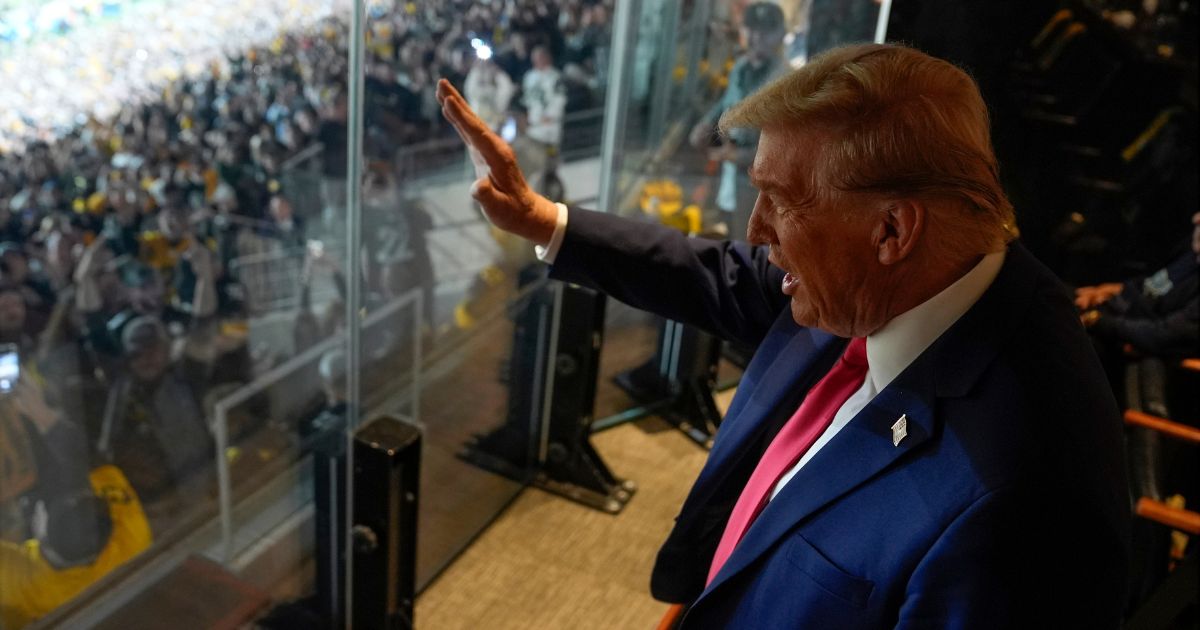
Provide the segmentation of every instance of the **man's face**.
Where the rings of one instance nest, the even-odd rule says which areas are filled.
[[[24,328],[26,313],[24,300],[18,291],[7,290],[0,294],[0,333],[9,334],[15,334],[21,332]]]
[[[763,62],[777,55],[785,34],[781,24],[779,28],[768,30],[743,28],[743,36],[746,42],[747,53],[753,60]]]
[[[182,209],[174,208],[167,208],[160,212],[159,217],[159,228],[161,233],[167,238],[171,240],[177,240],[182,238],[187,235],[188,229],[188,222],[186,213]]]
[[[129,358],[130,370],[136,379],[142,382],[152,382],[158,379],[166,370],[170,363],[169,350],[164,340],[132,354]]]
[[[770,262],[787,272],[781,290],[790,297],[793,318],[799,325],[819,328],[841,336],[864,336],[884,322],[869,321],[872,309],[864,308],[873,292],[870,287],[871,271],[877,260],[872,240],[871,213],[859,196],[843,193],[823,193],[822,145],[826,138],[816,132],[768,129],[762,132],[752,170],[752,180],[760,191],[748,227],[748,238],[752,243],[770,245]]]
[[[269,207],[270,213],[273,219],[278,223],[284,223],[290,221],[293,215],[293,210],[289,201],[282,197],[276,196],[271,199]]]
[[[3,255],[3,261],[6,272],[7,279],[14,283],[19,283],[24,282],[28,274],[28,265],[24,256],[15,252],[8,252]]]
[[[130,306],[134,311],[143,314],[152,314],[160,311],[164,302],[164,291],[161,279],[156,272],[153,277],[144,280],[140,285],[129,287],[127,293]]]

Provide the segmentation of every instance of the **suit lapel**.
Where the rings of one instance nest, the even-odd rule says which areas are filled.
[[[751,452],[755,458],[760,454],[756,448],[748,448],[761,437],[788,398],[800,399],[800,388],[807,390],[826,369],[815,370],[841,340],[834,336],[819,330],[800,328],[791,323],[791,331],[778,330],[781,337],[788,333],[786,341],[780,340],[781,349],[773,356],[766,357],[761,370],[752,365],[739,385],[739,394],[745,394],[744,398],[736,395],[727,416],[732,421],[722,424],[699,482],[715,471],[727,471],[739,459]],[[763,346],[771,341],[766,339]],[[790,312],[787,316],[790,324]]]
[[[738,386],[738,392],[726,415],[727,421],[722,424],[708,458],[681,511],[679,520],[704,528],[706,522],[701,513],[715,501],[720,503],[722,498],[735,499],[746,479],[737,479],[733,471],[744,470],[743,459],[760,457],[763,437],[789,405],[794,408],[805,390],[827,370],[842,340],[823,331],[798,327],[792,322],[790,312],[785,312],[764,340]],[[777,348],[778,352],[770,353],[770,348]],[[791,406],[789,399],[797,400]]]
[[[914,364],[899,378],[878,395],[802,468],[766,507],[750,528],[707,590],[711,590],[743,569],[768,550],[802,520],[821,508],[874,477],[908,452],[918,448],[934,434],[936,397],[927,382],[931,378],[930,361],[921,361],[922,365]],[[893,443],[892,427],[902,415],[907,419],[907,434],[897,445]]]

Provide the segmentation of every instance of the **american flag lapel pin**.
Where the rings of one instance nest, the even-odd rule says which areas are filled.
[[[907,419],[906,414],[903,414],[891,427],[893,445],[898,447],[899,443],[907,436]]]

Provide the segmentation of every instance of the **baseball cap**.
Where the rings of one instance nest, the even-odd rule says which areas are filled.
[[[747,6],[743,15],[743,25],[749,29],[766,31],[773,30],[781,30],[785,28],[783,12],[778,5],[768,2],[757,2]]]
[[[152,348],[166,342],[167,338],[166,330],[162,323],[154,316],[140,316],[127,323],[122,332],[122,347],[129,356]]]

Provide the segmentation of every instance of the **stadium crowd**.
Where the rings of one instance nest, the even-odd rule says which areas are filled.
[[[15,544],[34,539],[54,570],[92,564],[115,530],[111,512],[97,502],[89,471],[112,465],[124,475],[144,510],[152,536],[174,526],[187,505],[214,491],[211,410],[215,397],[255,378],[265,367],[247,339],[250,319],[260,311],[244,259],[274,255],[296,261],[295,294],[296,343],[282,354],[295,353],[338,328],[341,308],[335,297],[322,323],[313,318],[309,284],[317,270],[332,268],[340,292],[345,282],[324,246],[344,223],[347,123],[348,23],[336,14],[305,29],[280,33],[269,43],[205,63],[201,72],[158,84],[153,98],[130,97],[110,119],[89,118],[69,131],[25,136],[0,155],[0,411],[4,475],[0,476],[0,540]],[[428,215],[398,192],[402,176],[392,165],[396,149],[453,134],[438,114],[433,88],[442,75],[464,88],[471,73],[499,71],[514,88],[499,108],[517,113],[540,111],[521,85],[549,85],[562,111],[597,103],[604,73],[611,0],[511,0],[489,4],[455,0],[376,6],[368,14],[364,151],[371,170],[364,191],[365,252],[362,273],[369,293],[385,299],[431,282],[427,253],[422,260],[419,233],[432,227]],[[286,164],[319,143],[320,214],[300,213]],[[533,71],[542,82],[524,80]]]

